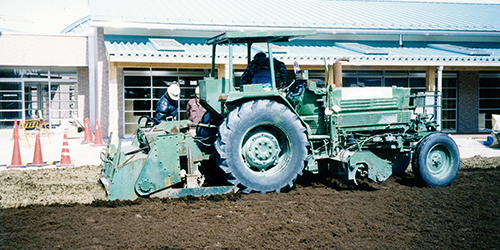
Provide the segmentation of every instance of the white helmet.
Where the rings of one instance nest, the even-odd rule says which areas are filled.
[[[170,98],[174,101],[175,101],[179,100],[180,94],[180,89],[178,84],[171,84],[167,89],[167,93]]]

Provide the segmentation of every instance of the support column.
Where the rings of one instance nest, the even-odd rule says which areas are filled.
[[[442,107],[443,103],[442,98],[443,91],[442,84],[442,76],[444,67],[443,66],[439,66],[438,68],[437,75],[437,91],[442,94],[441,95],[438,100],[439,108],[437,111],[436,116],[438,124],[438,129],[441,130],[443,129],[442,124]]]
[[[90,69],[90,64],[88,68],[84,67],[78,67],[77,80],[78,88],[78,117],[76,117],[81,124],[83,124],[86,117],[89,117],[89,108],[88,110],[89,102],[88,104],[89,98],[89,87],[90,81],[89,77],[91,74],[89,73]]]
[[[426,91],[429,92],[434,92],[437,90],[436,87],[436,68],[431,66],[429,66],[426,71]],[[436,105],[432,108],[431,109],[434,116],[433,120],[437,123],[439,127],[438,129],[442,129],[441,126],[440,115],[438,115],[440,111],[440,108],[438,111],[437,105],[440,104],[440,100],[435,95],[432,102],[433,103],[426,103],[429,104]]]
[[[457,102],[457,133],[477,133],[479,130],[479,72],[475,71],[460,71],[458,74],[458,82],[457,87],[458,91]]]
[[[224,79],[222,78],[226,77],[226,65],[228,64],[220,64],[218,65],[217,66],[217,71],[218,71],[217,73],[218,77],[216,78],[220,79]]]
[[[97,94],[96,90],[97,88],[96,84],[97,78],[96,74],[97,66],[98,41],[97,34],[97,29],[92,27],[92,31],[88,38],[88,63],[89,67],[88,76],[89,81],[88,88],[88,95],[87,97],[88,103],[86,103],[86,111],[82,120],[81,121],[83,122],[85,118],[89,117],[91,125],[95,124],[96,114],[96,104]]]
[[[109,135],[110,130],[110,122],[118,122],[116,121],[112,121],[109,114],[115,112],[111,110],[111,104],[116,106],[116,103],[110,103],[110,97],[112,97],[112,93],[110,93],[109,82],[110,77],[109,74],[109,66],[107,51],[104,42],[104,32],[103,28],[97,28],[97,58],[96,56],[97,62],[96,64],[97,66],[96,74],[97,78],[96,85],[97,89],[96,98],[96,120],[98,118],[101,129],[101,133],[104,135]],[[95,124],[95,121],[91,120],[91,124]]]
[[[108,136],[111,132],[113,133],[112,142],[110,142],[117,145],[119,138],[120,134],[119,117],[120,112],[119,107],[119,92],[118,75],[118,71],[116,63],[109,63],[109,91],[108,124],[109,124],[108,129]]]
[[[334,68],[333,63],[332,65],[328,65],[328,71],[326,75],[325,73],[325,83],[327,83],[328,89],[331,86],[333,86],[333,89],[337,87],[335,84],[334,77]]]
[[[426,71],[426,91],[436,91],[436,67],[434,67],[430,66]]]

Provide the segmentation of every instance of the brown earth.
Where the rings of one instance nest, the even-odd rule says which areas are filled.
[[[500,249],[500,157],[490,158],[474,157],[462,161],[461,168],[456,178],[450,186],[442,188],[431,188],[418,186],[411,172],[402,177],[392,177],[382,184],[364,181],[358,186],[352,186],[331,178],[303,178],[294,189],[286,193],[256,194],[234,194],[200,198],[188,197],[180,199],[142,199],[131,202],[109,202],[100,200],[105,196],[97,181],[99,166],[88,166],[75,168],[22,171],[12,170],[0,172],[0,249],[319,249]]]

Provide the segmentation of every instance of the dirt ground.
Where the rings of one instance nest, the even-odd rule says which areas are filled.
[[[450,186],[442,188],[428,188],[417,185],[411,172],[402,177],[392,177],[382,184],[364,181],[358,186],[351,186],[334,179],[306,176],[288,193],[252,194],[233,194],[200,198],[191,197],[179,199],[142,199],[131,202],[103,201],[104,193],[98,181],[99,166],[34,170],[9,170],[0,172],[0,249],[322,249],[500,249],[500,157],[485,158],[474,157],[462,160],[459,174]]]

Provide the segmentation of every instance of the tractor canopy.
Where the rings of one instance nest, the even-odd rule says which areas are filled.
[[[211,38],[206,41],[207,45],[219,44],[238,43],[251,43],[274,42],[286,42],[300,37],[316,35],[318,31],[314,30],[297,30],[293,31],[288,30],[284,31],[271,31],[249,32],[226,32]]]
[[[275,76],[274,61],[272,49],[272,43],[281,42],[288,42],[294,39],[301,37],[316,35],[317,30],[284,30],[282,31],[268,31],[246,32],[226,32],[213,37],[206,41],[206,45],[212,45],[212,59],[210,76],[199,82],[200,90],[201,102],[204,107],[211,112],[219,114],[224,117],[224,109],[228,107],[231,109],[231,103],[238,102],[241,100],[254,99],[281,99],[281,95],[278,91]],[[247,50],[247,64],[249,65],[251,61],[252,43],[267,43],[267,50],[269,62],[270,87],[271,91],[263,91],[263,86],[252,85],[236,86],[235,82],[233,58],[233,48],[235,44],[246,44]],[[220,76],[216,79],[217,76],[216,71],[217,45],[224,45],[228,47],[228,78],[224,78]]]

